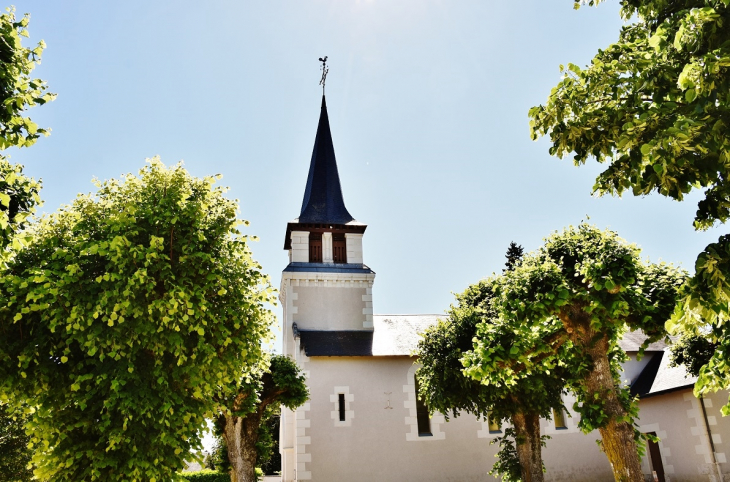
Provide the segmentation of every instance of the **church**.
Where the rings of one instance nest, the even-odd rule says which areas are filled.
[[[311,400],[295,411],[282,409],[279,446],[282,457],[282,481],[348,482],[401,481],[466,482],[496,480],[489,475],[498,447],[489,443],[502,434],[504,428],[465,414],[447,421],[438,412],[429,417],[428,409],[416,397],[415,371],[418,361],[413,355],[421,332],[444,314],[374,315],[373,285],[377,274],[365,263],[362,240],[368,225],[356,220],[345,207],[324,95],[300,215],[287,224],[284,245],[290,259],[281,277],[280,298],[283,309],[283,352],[297,362],[306,375]],[[620,344],[631,358],[624,366],[624,378],[640,401],[639,430],[659,436],[659,443],[650,443],[641,464],[647,481],[730,481],[730,466],[727,462],[725,445],[730,443],[730,418],[722,418],[719,408],[727,402],[726,391],[699,399],[691,392],[695,379],[688,376],[682,367],[670,367],[666,344],[654,342],[640,361],[635,356],[643,339],[640,333],[628,333]],[[543,451],[547,481],[613,481],[608,460],[595,441],[601,438],[597,431],[585,435],[577,427],[579,416],[571,410],[542,421],[541,432],[551,437]],[[565,407],[572,407],[573,401],[566,395]]]

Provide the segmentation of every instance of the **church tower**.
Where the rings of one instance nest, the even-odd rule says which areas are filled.
[[[308,376],[308,358],[300,348],[300,333],[305,332],[314,336],[321,336],[335,343],[348,335],[372,337],[373,327],[372,286],[376,274],[363,263],[362,238],[367,226],[355,220],[346,208],[342,194],[324,94],[300,215],[287,224],[284,248],[289,253],[289,265],[283,270],[280,291],[280,299],[283,309],[283,352],[296,360]],[[285,409],[282,413],[281,437],[282,467],[283,480],[306,480],[307,447],[300,443],[308,438],[304,434],[307,427],[298,427],[298,414],[308,411],[307,403],[295,413]]]

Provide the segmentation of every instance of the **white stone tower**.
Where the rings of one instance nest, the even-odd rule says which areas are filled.
[[[372,339],[373,323],[372,290],[375,273],[363,263],[362,238],[367,226],[355,220],[345,206],[341,190],[325,100],[323,95],[319,121],[300,216],[287,224],[284,248],[289,254],[289,264],[283,271],[280,292],[280,300],[283,307],[283,352],[297,361],[309,378],[308,359],[299,347],[299,331],[305,331],[314,336],[323,336],[335,344],[340,336]],[[284,409],[282,413],[280,440],[283,481],[309,480],[312,476],[307,470],[309,436],[308,403],[295,412]]]

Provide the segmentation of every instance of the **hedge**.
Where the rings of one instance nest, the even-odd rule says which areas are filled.
[[[191,482],[229,482],[231,481],[229,473],[223,473],[207,469],[195,472],[186,472],[179,474],[187,480]],[[256,473],[259,480],[263,479],[263,473],[260,468],[256,468]]]

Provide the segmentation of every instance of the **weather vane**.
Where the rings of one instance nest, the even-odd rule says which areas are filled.
[[[326,62],[328,58],[329,57],[325,56],[322,59],[320,56],[319,61],[323,63],[322,64],[321,68],[322,72],[322,75],[321,79],[319,83],[323,88],[323,94],[324,96],[325,88],[326,77],[327,75],[329,70],[326,65]]]

